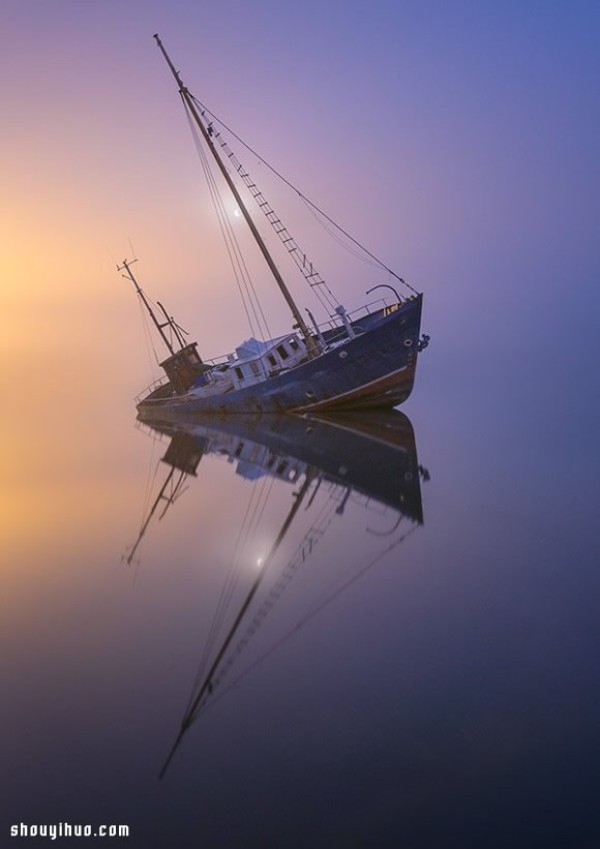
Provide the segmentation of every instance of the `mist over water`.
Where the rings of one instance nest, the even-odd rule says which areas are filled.
[[[598,313],[598,7],[592,3],[418,4],[345,5],[256,3],[235,11],[234,59],[230,40],[232,8],[184,2],[86,5],[8,1],[4,25],[3,242],[0,300],[1,468],[0,577],[3,696],[1,708],[4,842],[12,824],[129,824],[129,847],[499,847],[590,849],[600,842],[597,811],[598,621]],[[137,423],[133,396],[155,377],[133,293],[114,269],[134,244],[142,284],[197,338],[202,356],[220,355],[249,335],[226,274],[176,91],[150,37],[158,29],[191,87],[300,187],[424,294],[422,330],[432,341],[419,358],[414,394],[388,423],[295,421],[295,425],[188,423],[178,432],[159,433]],[[336,254],[316,252],[315,262],[350,310],[377,281],[368,265],[348,274]],[[276,294],[268,297],[274,335],[290,327]]]
[[[27,497],[36,511],[8,537],[3,596],[12,599],[2,626],[7,658],[3,724],[10,779],[6,797],[11,822],[129,823],[134,846],[186,845],[199,830],[211,845],[398,845],[443,845],[444,841],[502,846],[524,837],[531,846],[588,846],[595,833],[594,770],[598,682],[595,670],[597,567],[591,478],[577,471],[582,447],[558,441],[568,426],[549,417],[546,431],[522,425],[517,441],[511,415],[500,416],[477,397],[447,409],[418,385],[399,437],[399,414],[371,437],[350,432],[365,429],[364,418],[330,426],[299,419],[290,433],[272,421],[241,425],[187,424],[182,434],[162,434],[134,424],[134,411],[123,406],[117,433],[80,414],[65,434],[45,432],[46,462],[30,469]],[[220,649],[264,566],[262,581],[209,686],[203,678]],[[418,367],[426,387],[436,363],[428,348]],[[184,722],[186,729],[161,781],[158,777]],[[269,552],[293,512],[293,520],[275,551]],[[330,466],[325,471],[314,463],[320,452]]]

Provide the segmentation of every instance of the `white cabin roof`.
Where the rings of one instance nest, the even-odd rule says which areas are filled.
[[[237,366],[260,359],[279,344],[293,338],[298,339],[297,333],[291,332],[287,334],[264,342],[251,338],[240,345],[236,348],[237,359],[229,365],[233,366]]]

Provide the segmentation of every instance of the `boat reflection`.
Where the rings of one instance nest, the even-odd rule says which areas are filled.
[[[244,591],[237,607],[227,617],[220,600],[211,628],[199,675],[170,753],[160,773],[162,777],[187,730],[227,680],[234,663],[278,601],[300,567],[310,557],[331,524],[343,517],[350,503],[366,513],[366,530],[375,540],[379,553],[358,565],[360,569],[319,600],[312,612],[294,625],[294,632],[323,608],[334,597],[372,567],[422,524],[421,479],[428,480],[428,473],[418,462],[413,429],[408,417],[397,411],[330,417],[300,416],[264,417],[190,418],[176,422],[152,423],[149,429],[171,439],[161,461],[168,466],[168,473],[141,526],[140,533],[127,558],[130,564],[154,516],[162,517],[184,491],[187,479],[197,476],[201,459],[208,455],[223,456],[233,465],[236,474],[253,481],[268,477],[290,485],[290,505],[266,555],[257,563],[258,571]],[[291,557],[282,555],[281,544],[303,508],[304,518],[300,541]],[[386,518],[383,530],[369,517],[383,513]],[[323,498],[328,500],[330,511],[327,523],[323,522]]]

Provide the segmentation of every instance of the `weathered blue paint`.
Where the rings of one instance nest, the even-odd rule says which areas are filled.
[[[365,331],[343,345],[287,371],[254,385],[211,397],[198,398],[188,395],[165,395],[165,386],[156,390],[138,404],[138,409],[145,419],[152,419],[154,411],[162,419],[171,412],[175,417],[184,411],[219,415],[314,410],[344,410],[394,407],[406,400],[413,388],[421,319],[422,295],[416,295],[387,316],[369,316],[358,322]]]

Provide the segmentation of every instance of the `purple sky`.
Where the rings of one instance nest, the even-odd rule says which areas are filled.
[[[3,193],[3,344],[12,354],[23,347],[47,352],[89,342],[89,315],[102,329],[93,346],[100,352],[107,333],[117,347],[132,339],[131,372],[122,374],[127,387],[139,376],[143,342],[135,300],[114,271],[115,262],[136,250],[140,279],[152,297],[162,299],[199,341],[204,356],[224,353],[249,333],[210,212],[203,177],[173,81],[151,36],[158,31],[190,89],[318,204],[426,295],[423,330],[432,333],[441,358],[431,357],[430,378],[444,384],[472,358],[489,356],[497,364],[507,336],[512,338],[515,364],[533,353],[532,363],[556,356],[549,341],[573,332],[591,340],[598,310],[598,109],[600,7],[594,2],[514,2],[290,3],[102,2],[6,0],[2,12]],[[366,288],[381,280],[369,266],[347,267],[333,248],[314,247],[294,228],[295,235],[349,309],[360,304]],[[288,327],[286,309],[269,286],[265,299],[275,332]],[[267,176],[247,155],[241,159],[260,182]],[[303,299],[301,279],[295,286],[298,299]]]
[[[7,671],[10,816],[25,821],[128,821],[150,833],[158,822],[197,835],[245,809],[250,823],[274,812],[284,819],[299,776],[311,793],[299,801],[314,830],[337,810],[321,792],[317,748],[338,792],[362,779],[351,758],[358,740],[352,710],[339,738],[322,706],[364,699],[366,717],[382,718],[366,728],[364,759],[379,776],[406,782],[405,809],[375,798],[396,825],[411,817],[415,830],[443,828],[455,817],[457,796],[477,826],[486,797],[495,813],[489,834],[530,823],[532,798],[548,822],[581,829],[594,783],[581,769],[594,764],[596,643],[598,438],[599,285],[600,3],[574,0],[397,0],[393,2],[134,0],[3,0],[1,10],[0,385],[3,389],[0,449],[0,551]],[[405,411],[415,426],[419,460],[432,474],[423,490],[425,524],[360,591],[368,621],[350,619],[343,604],[318,623],[302,674],[317,660],[317,687],[301,687],[317,724],[305,725],[304,707],[286,673],[272,692],[264,678],[240,695],[251,734],[232,710],[182,752],[172,784],[157,786],[155,773],[175,729],[198,657],[197,635],[215,598],[201,564],[222,580],[224,550],[241,515],[241,479],[220,488],[231,466],[205,456],[191,491],[146,535],[140,571],[129,572],[119,556],[133,540],[165,449],[134,429],[134,395],[153,379],[135,295],[114,266],[134,249],[143,288],[168,306],[208,358],[229,351],[249,333],[211,213],[203,177],[173,80],[152,38],[158,31],[190,89],[335,219],[425,294],[422,330],[432,335]],[[359,305],[367,288],[387,278],[321,241],[282,192],[282,216],[348,309]],[[316,551],[323,564],[359,560],[369,540],[350,503],[333,540]],[[287,311],[260,268],[258,278],[277,333],[290,327]],[[265,751],[286,754],[271,783],[256,781]],[[279,211],[279,197],[264,168],[239,154]],[[285,725],[293,747],[271,748],[276,724]],[[294,717],[317,747],[299,751]],[[426,802],[437,790],[450,793],[447,810]],[[247,766],[248,783],[239,782],[231,764]],[[340,808],[349,829],[360,811]],[[338,656],[342,677],[325,673]],[[368,527],[385,527],[373,513]],[[302,280],[293,289],[302,303]]]

